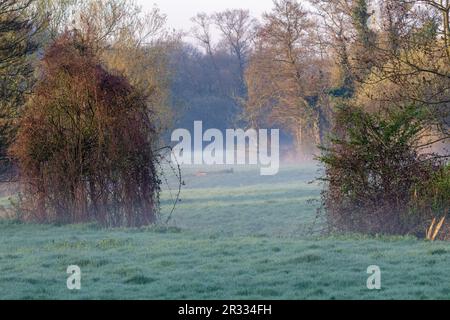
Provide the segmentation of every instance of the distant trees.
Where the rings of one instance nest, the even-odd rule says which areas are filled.
[[[174,111],[174,119],[176,126],[188,129],[192,129],[195,121],[203,121],[205,127],[223,130],[234,127],[241,113],[238,98],[234,93],[239,90],[241,83],[238,75],[233,67],[235,58],[226,52],[215,50],[211,56],[191,45],[185,44],[171,54],[171,91],[172,107]]]
[[[327,107],[323,94],[329,80],[326,68],[326,61],[321,57],[316,32],[316,25],[308,13],[297,1],[286,0],[274,1],[274,9],[263,17],[262,24],[258,30],[256,45],[246,76],[249,93],[246,108],[250,121],[260,125],[265,123],[282,125],[289,130],[295,138],[299,153],[306,155],[311,154],[324,136],[325,131]]]
[[[225,52],[234,57],[234,63],[237,67],[237,76],[240,82],[240,87],[238,91],[234,93],[237,97],[242,97],[246,95],[245,72],[252,49],[256,32],[257,20],[251,16],[248,10],[237,9],[221,11],[210,15],[203,13],[197,14],[192,20],[195,24],[193,34],[204,48],[211,58],[216,50]],[[213,26],[217,29],[221,37],[218,42],[217,46],[214,45],[211,34]]]
[[[68,30],[79,30],[85,41],[90,43],[96,54],[100,56],[109,69],[122,74],[128,78],[133,85],[145,90],[149,98],[148,105],[154,109],[154,119],[161,131],[167,130],[172,124],[172,112],[169,102],[169,94],[170,70],[168,69],[170,52],[178,46],[180,39],[180,34],[167,31],[166,16],[156,7],[146,13],[134,0],[37,0],[37,11],[43,16],[48,17],[48,22],[41,40],[44,48],[51,43],[61,34]]]
[[[247,10],[236,9],[210,14],[200,13],[193,17],[194,26],[192,34],[204,52],[190,45],[186,44],[174,53],[172,61],[174,68],[172,90],[174,103],[176,110],[182,110],[182,114],[177,117],[178,125],[191,129],[194,120],[203,120],[206,126],[221,129],[225,129],[236,126],[240,122],[245,126],[242,120],[242,105],[247,95],[247,87],[245,81],[245,71],[248,66],[249,56],[252,50],[256,24],[256,20],[252,18]],[[220,39],[215,39],[213,34],[218,34]]]
[[[84,1],[82,0],[35,0],[35,7],[38,15],[46,20],[45,29],[41,37],[41,45],[44,46],[48,45],[61,35],[66,29],[70,28],[73,21],[73,16],[75,13],[78,5]]]
[[[442,113],[448,100],[448,69],[450,65],[447,55],[448,45],[445,40],[448,27],[446,20],[448,12],[445,2],[433,1],[415,1],[335,0],[329,1],[311,0],[318,10],[322,27],[332,40],[326,46],[336,54],[331,56],[344,78],[347,86],[335,91],[340,97],[345,92],[349,93],[348,98],[357,97],[366,99],[358,100],[358,104],[374,109],[387,105],[397,105],[415,103],[422,103],[439,113],[441,121],[448,117]],[[333,86],[339,89],[337,81]]]
[[[229,10],[211,15],[199,14],[193,20],[196,24],[194,34],[210,59],[209,66],[215,71],[214,84],[224,96],[231,95],[224,74],[217,64],[218,53],[228,51],[237,63],[227,68],[241,77],[244,70],[244,85],[239,86],[243,90],[237,90],[238,106],[244,106],[245,119],[250,126],[281,126],[292,135],[299,153],[307,157],[316,152],[316,145],[325,143],[333,124],[334,112],[338,103],[343,100],[347,103],[354,103],[370,112],[384,112],[393,106],[399,107],[422,103],[435,115],[434,121],[430,120],[430,130],[439,131],[441,135],[448,135],[448,80],[448,10],[446,2],[433,1],[319,0],[309,0],[316,10],[306,10],[298,0],[274,0],[274,8],[258,22],[253,19],[244,10]],[[213,29],[223,36],[217,44],[213,42]]]
[[[238,75],[240,83],[240,89],[236,94],[241,97],[246,95],[245,73],[252,48],[254,38],[256,34],[256,27],[257,23],[256,19],[252,18],[248,10],[241,10],[235,9],[217,13],[212,16],[213,21],[222,34],[222,43],[236,59],[238,66]]]
[[[18,159],[22,187],[19,210],[25,220],[40,222],[78,223],[90,221],[96,221],[105,226],[122,226],[135,227],[154,223],[157,218],[160,179],[156,169],[157,159],[154,153],[159,141],[159,135],[152,120],[152,110],[148,108],[146,94],[134,87],[122,76],[116,76],[105,70],[91,45],[75,32],[62,34],[47,50],[39,68],[40,77],[22,114],[18,134],[11,153]]]

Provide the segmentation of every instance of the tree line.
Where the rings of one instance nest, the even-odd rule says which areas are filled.
[[[316,154],[325,167],[322,209],[326,216],[329,231],[399,234],[412,234],[434,240],[441,230],[441,238],[449,238],[450,228],[446,221],[450,207],[449,146],[450,48],[449,1],[359,0],[315,0],[307,1],[277,0],[270,11],[257,20],[251,18],[247,11],[233,10],[211,15],[200,14],[193,20],[197,23],[196,35],[213,64],[215,54],[224,48],[234,57],[237,83],[243,84],[235,88],[245,124],[254,127],[280,126],[289,133],[299,154],[310,156]],[[214,25],[224,37],[216,46],[212,46],[210,30]]]
[[[46,212],[77,212],[84,219],[112,206],[124,208],[116,214],[132,217],[143,208],[156,208],[159,181],[154,167],[140,166],[146,158],[123,139],[126,133],[109,140],[109,135],[131,125],[129,115],[144,127],[132,134],[144,150],[156,150],[164,144],[165,134],[174,127],[192,128],[194,120],[203,120],[206,126],[222,129],[237,127],[281,127],[297,152],[307,158],[319,155],[326,168],[324,201],[330,220],[345,229],[378,232],[388,218],[394,232],[409,232],[425,223],[422,218],[413,220],[414,228],[405,228],[404,216],[413,207],[430,205],[431,199],[446,199],[445,194],[423,192],[425,199],[417,195],[427,188],[423,183],[434,185],[434,190],[445,190],[449,134],[450,47],[449,0],[275,0],[271,9],[261,17],[252,17],[247,9],[231,9],[210,14],[200,13],[192,18],[193,30],[170,31],[166,16],[156,7],[146,13],[132,0],[0,0],[0,156],[10,170],[26,168],[29,200],[28,210],[45,220]],[[101,216],[106,224],[144,224],[155,220],[153,216],[144,220]],[[428,210],[427,220],[438,211],[445,212],[446,202],[441,200],[438,209]],[[131,175],[139,188],[122,188]],[[61,203],[57,195],[64,187],[70,197]],[[354,211],[366,213],[371,219],[344,215]],[[122,165],[105,166],[100,155]],[[103,174],[100,178],[84,163],[90,163]],[[62,179],[60,174],[73,171],[72,180]],[[385,210],[373,211],[381,201],[386,204]],[[186,33],[195,39],[194,45],[184,40]],[[105,106],[109,104],[122,112],[116,114]],[[129,110],[123,107],[125,102],[133,101]],[[152,155],[152,165],[157,165],[157,155]],[[387,218],[381,212],[397,212]],[[141,170],[133,173],[126,168],[134,167]],[[73,156],[66,157],[68,144]],[[39,127],[42,140],[35,137]],[[143,204],[137,210],[131,203]],[[108,190],[109,195],[103,194],[98,189]],[[76,62],[83,79],[76,71]],[[65,59],[54,53],[59,51]],[[389,207],[396,202],[395,210]]]

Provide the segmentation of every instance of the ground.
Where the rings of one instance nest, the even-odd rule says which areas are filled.
[[[320,236],[315,232],[323,227],[323,221],[316,218],[316,211],[321,185],[309,182],[320,174],[311,166],[283,168],[279,175],[272,177],[260,177],[257,170],[237,169],[233,174],[215,173],[196,177],[196,169],[185,170],[186,185],[182,193],[182,198],[168,226],[162,224],[155,227],[129,230],[123,229],[105,230],[95,225],[55,226],[29,225],[0,219],[0,299],[446,299],[450,298],[450,274],[446,271],[450,261],[450,245],[442,242],[431,243],[412,238],[372,238],[360,236]],[[69,291],[66,286],[68,265],[78,265],[82,271],[82,287],[80,291]],[[378,264],[382,273],[382,289],[378,291],[367,290],[367,267]],[[171,207],[171,193],[165,190],[162,200],[162,209],[165,220]],[[7,205],[7,199],[1,199],[0,204]]]

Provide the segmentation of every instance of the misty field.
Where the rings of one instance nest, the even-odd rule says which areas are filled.
[[[314,166],[285,168],[275,177],[260,177],[257,170],[235,169],[234,173],[222,173],[209,168],[209,174],[198,174],[195,168],[184,172],[185,185],[179,203],[169,225],[140,229],[103,229],[95,225],[55,226],[41,225],[29,225],[3,220],[0,224],[0,299],[396,299],[450,299],[450,275],[447,269],[450,261],[450,248],[447,243],[419,241],[413,238],[371,238],[360,236],[320,236],[310,231],[321,229],[323,222],[315,217],[321,186],[311,182],[319,174]],[[379,265],[382,271],[382,291],[369,291],[366,286],[367,268],[371,265]],[[82,271],[82,290],[70,292],[66,286],[68,265],[79,265]],[[170,192],[164,191],[162,199],[162,210],[165,219],[172,205]],[[1,199],[1,205],[8,205],[7,199]]]

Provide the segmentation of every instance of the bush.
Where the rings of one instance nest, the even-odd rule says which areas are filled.
[[[428,123],[427,114],[421,107],[413,106],[394,111],[387,115],[369,114],[360,109],[343,105],[338,112],[337,122],[339,129],[339,136],[333,137],[329,147],[322,147],[323,156],[318,159],[325,165],[326,171],[324,179],[328,185],[323,194],[323,204],[331,229],[343,232],[356,232],[372,234],[395,234],[399,235],[410,234],[421,235],[425,233],[425,226],[436,209],[423,211],[423,207],[435,205],[442,206],[442,200],[449,199],[445,183],[437,178],[443,170],[444,164],[442,158],[432,154],[419,153],[420,138]],[[429,183],[439,187],[441,191],[434,196],[426,193],[418,194],[416,190],[420,185],[426,190]],[[411,210],[413,202],[417,202],[416,208],[422,208],[416,211]]]
[[[130,85],[125,77],[113,75],[105,70],[88,45],[82,42],[76,33],[66,33],[47,50],[41,64],[39,78],[33,94],[25,107],[16,141],[11,152],[17,158],[21,176],[21,199],[19,207],[25,219],[39,222],[76,223],[96,221],[105,226],[140,226],[154,223],[157,218],[160,183],[156,168],[157,159],[153,151],[159,138],[150,120],[150,111],[147,106],[147,98]]]

